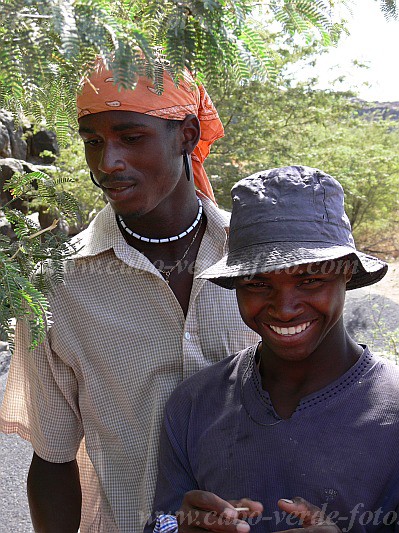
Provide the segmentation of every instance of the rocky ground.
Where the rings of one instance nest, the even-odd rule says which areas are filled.
[[[33,533],[27,502],[25,482],[27,473],[32,455],[31,445],[14,435],[4,435],[0,433],[0,533]],[[0,343],[0,403],[2,400],[5,387],[10,357],[7,347],[4,343]]]
[[[386,355],[399,362],[399,262],[389,263],[389,270],[385,277],[377,284],[367,287],[348,292],[344,315],[346,326],[351,335],[359,342],[367,343],[373,351]]]
[[[399,305],[399,262],[393,262],[389,264],[389,268],[388,272],[384,278],[378,283],[373,286],[376,293],[384,296],[391,299]]]
[[[399,262],[390,264],[389,272],[383,280],[377,284],[370,287],[348,292],[347,301],[344,314],[347,327],[351,334],[360,342],[368,343],[375,352],[384,353],[391,352],[391,358],[395,359],[394,350],[399,355]],[[32,453],[30,445],[22,440],[15,436],[0,435],[0,533],[32,533],[26,495],[25,481]],[[0,402],[3,396],[10,359],[10,355],[5,344],[0,344]]]

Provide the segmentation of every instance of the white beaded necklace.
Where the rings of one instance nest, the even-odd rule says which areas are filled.
[[[117,218],[120,224],[124,231],[133,237],[141,241],[151,243],[157,244],[166,243],[174,241],[181,239],[193,231],[200,221],[202,216],[203,208],[201,199],[197,197],[198,205],[198,212],[196,217],[194,221],[189,228],[178,235],[170,237],[158,239],[156,238],[150,238],[142,236],[134,232],[129,228],[128,228],[120,215],[117,215]]]

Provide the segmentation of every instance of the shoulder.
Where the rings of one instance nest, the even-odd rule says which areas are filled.
[[[231,214],[227,211],[217,206],[208,198],[200,193],[197,193],[201,199],[203,204],[204,211],[209,220],[218,227],[223,228],[227,230],[230,224]]]
[[[93,278],[93,272],[99,272],[98,261],[114,260],[114,248],[118,240],[118,229],[112,208],[108,205],[99,212],[86,229],[70,239],[59,257],[54,256],[42,264],[38,264],[33,274],[34,278],[40,279],[40,283],[46,287],[48,292],[48,299],[52,308],[61,304],[65,290],[75,290],[85,284],[88,277]]]
[[[396,362],[395,355],[387,353],[374,352],[366,345],[361,345],[364,349],[363,356],[362,354],[363,359],[367,359],[371,365],[375,366],[380,369],[381,369],[384,374],[388,374],[399,375],[399,366]]]
[[[113,247],[120,234],[116,221],[114,212],[108,203],[95,217],[91,222],[87,228],[71,239],[71,244],[75,251],[73,258],[79,258],[97,255]]]
[[[381,355],[369,353],[374,361],[377,368],[377,374],[380,381],[382,385],[385,384],[391,386],[396,390],[399,391],[399,365],[395,363],[393,359],[391,359],[387,356],[382,357]]]
[[[366,355],[370,358],[371,364],[369,371],[365,373],[363,377],[365,382],[369,384],[368,393],[371,403],[380,411],[388,411],[392,413],[399,419],[399,366],[394,361],[376,354],[371,354],[366,347]]]
[[[239,385],[240,379],[240,368],[250,356],[255,347],[251,346],[218,362],[200,370],[179,384],[170,397],[167,403],[166,410],[170,413],[188,406],[190,410],[200,405],[201,409],[210,407],[227,395],[231,393]]]
[[[218,213],[225,227],[227,228],[230,226],[231,214],[230,212],[219,207],[218,208]]]

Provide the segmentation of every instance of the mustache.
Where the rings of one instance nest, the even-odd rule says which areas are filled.
[[[136,180],[131,176],[120,176],[112,175],[114,176],[107,175],[103,175],[96,179],[101,187],[106,188],[113,188],[118,187],[129,186],[135,184]]]

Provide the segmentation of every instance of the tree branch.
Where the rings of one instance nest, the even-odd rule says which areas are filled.
[[[52,224],[46,228],[34,233],[34,234],[28,236],[28,240],[31,240],[37,237],[46,232],[54,230],[56,228],[59,221],[60,220],[56,219],[54,220],[53,220]],[[14,260],[23,247],[23,245],[19,245],[18,249],[16,251],[13,255],[13,256],[8,259],[8,261],[10,261]]]

